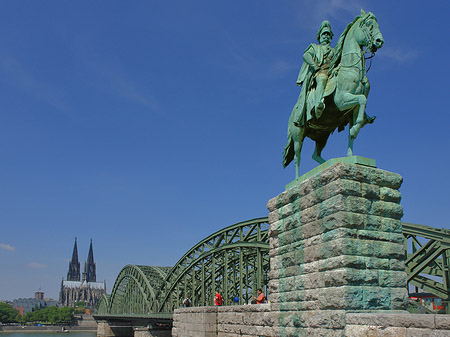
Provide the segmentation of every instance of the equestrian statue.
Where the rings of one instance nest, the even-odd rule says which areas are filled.
[[[349,124],[348,147],[347,156],[353,156],[353,143],[362,127],[366,124],[372,124],[375,118],[367,115],[365,111],[370,85],[367,77],[366,62],[366,53],[371,52],[372,56],[384,43],[375,15],[371,12],[366,13],[361,9],[361,15],[356,17],[346,28],[340,37],[334,49],[330,45],[333,35],[329,21],[323,21],[317,35],[318,45],[312,44],[304,51],[303,62],[296,84],[303,87],[289,119],[287,144],[284,149],[283,158],[283,167],[287,166],[294,159],[296,178],[299,178],[299,167],[303,142],[306,136],[315,141],[315,148],[312,158],[320,163],[324,163],[321,153],[331,133],[338,129],[339,133]]]

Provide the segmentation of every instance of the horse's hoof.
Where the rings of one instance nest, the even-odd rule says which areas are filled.
[[[321,156],[313,155],[312,158],[320,164],[322,164],[326,162]]]

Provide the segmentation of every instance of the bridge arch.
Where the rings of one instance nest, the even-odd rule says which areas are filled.
[[[109,307],[109,303],[110,295],[108,294],[104,294],[99,300],[98,304],[97,305],[97,314],[102,315],[104,315],[108,313]]]
[[[105,304],[99,304],[107,308],[107,313],[116,315],[131,314],[148,314],[151,310],[152,303],[155,302],[155,296],[157,291],[161,286],[165,278],[170,267],[160,267],[136,265],[126,265],[120,272],[116,280],[112,291],[110,297],[104,299]]]

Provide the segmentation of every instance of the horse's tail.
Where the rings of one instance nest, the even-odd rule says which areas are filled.
[[[283,158],[282,165],[283,163],[283,168],[286,168],[289,164],[294,158],[295,153],[294,148],[294,141],[291,135],[288,135],[287,143],[286,144],[284,148],[283,154]]]

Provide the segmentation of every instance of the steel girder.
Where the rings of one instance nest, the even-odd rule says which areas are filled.
[[[408,277],[408,283],[416,287],[431,293],[445,300],[450,300],[450,272],[449,268],[450,262],[450,231],[445,229],[439,229],[422,225],[407,223],[403,223],[403,232],[405,244],[406,261],[405,264]]]
[[[189,296],[193,306],[214,305],[213,301],[216,289],[222,294],[224,306],[234,303],[236,297],[239,304],[247,303],[256,293],[256,289],[266,287],[268,282],[269,260],[268,230],[269,226],[267,218],[258,218],[229,226],[209,236],[197,244],[184,255],[171,270],[157,294],[157,300],[152,307],[153,312],[172,312],[174,308],[182,306],[182,302],[185,295]]]

